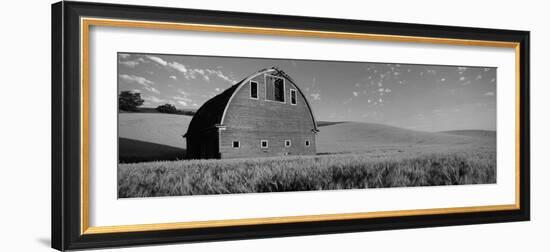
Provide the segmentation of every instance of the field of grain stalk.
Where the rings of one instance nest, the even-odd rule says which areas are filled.
[[[496,183],[496,158],[494,152],[486,151],[484,152],[461,152],[446,154],[426,154],[415,157],[389,157],[373,158],[358,154],[350,154],[270,158],[217,160],[188,160],[165,162],[153,162],[130,164],[118,164],[118,198],[169,196],[245,193],[298,191],[375,188],[421,186],[479,184]]]

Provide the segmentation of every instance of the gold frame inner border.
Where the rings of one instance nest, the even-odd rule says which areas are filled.
[[[499,211],[520,209],[520,124],[519,120],[520,110],[519,104],[520,100],[520,43],[513,42],[458,39],[392,35],[324,31],[316,30],[303,30],[238,26],[215,25],[205,24],[160,22],[131,20],[92,18],[82,17],[80,21],[80,63],[81,77],[80,81],[81,89],[81,165],[80,189],[81,227],[80,231],[81,235],[95,234],[167,230],[250,225],[275,224],[301,222],[328,221],[425,215]],[[282,36],[350,39],[377,41],[442,44],[450,45],[473,46],[502,47],[515,49],[516,102],[515,149],[515,204],[444,208],[367,212],[273,217],[218,220],[147,224],[138,224],[114,226],[89,226],[89,66],[89,34],[91,26],[120,27],[150,29],[197,31]]]

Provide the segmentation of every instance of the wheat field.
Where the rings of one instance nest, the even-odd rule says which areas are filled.
[[[308,156],[244,159],[214,160],[188,160],[126,164],[119,164],[118,175],[118,198],[219,194],[302,191],[398,187],[477,184],[496,183],[496,157],[494,151],[482,150],[474,151],[459,151],[452,153],[434,153],[415,156],[392,156],[374,157],[357,153]]]

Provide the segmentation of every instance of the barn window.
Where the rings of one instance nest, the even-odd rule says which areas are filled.
[[[253,81],[251,81],[250,84],[250,97],[253,99],[258,99],[258,83]]]
[[[310,141],[308,140],[305,141],[305,146],[308,147],[310,146]]]
[[[275,101],[285,102],[284,95],[284,83],[283,79],[276,79],[274,82],[274,97]]]
[[[240,146],[240,142],[238,141],[233,141],[233,148],[239,148]]]
[[[268,148],[268,140],[261,140],[261,148]]]
[[[291,140],[285,140],[285,147],[291,147]]]
[[[297,100],[296,95],[296,90],[292,89],[290,91],[290,101],[292,105],[296,105],[297,101],[296,98]]]
[[[276,76],[269,75],[265,75],[265,83],[266,87],[265,91],[266,95],[265,99],[268,100],[272,101],[285,102],[285,83],[283,78]]]

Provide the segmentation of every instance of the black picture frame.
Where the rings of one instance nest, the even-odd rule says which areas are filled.
[[[530,148],[529,42],[530,36],[529,31],[522,31],[384,22],[276,15],[158,7],[94,3],[68,2],[59,2],[52,5],[52,128],[52,181],[51,221],[52,248],[62,250],[183,242],[192,242],[275,237],[398,229],[519,221],[528,221],[530,217]],[[110,233],[98,234],[82,234],[81,211],[81,155],[80,120],[81,116],[80,103],[81,96],[80,77],[80,18],[85,16],[134,20],[132,19],[166,22],[175,22],[257,27],[358,33],[474,40],[487,40],[519,43],[519,135],[519,209],[508,210],[422,215],[324,221],[296,222],[277,224],[247,225],[220,227]]]

